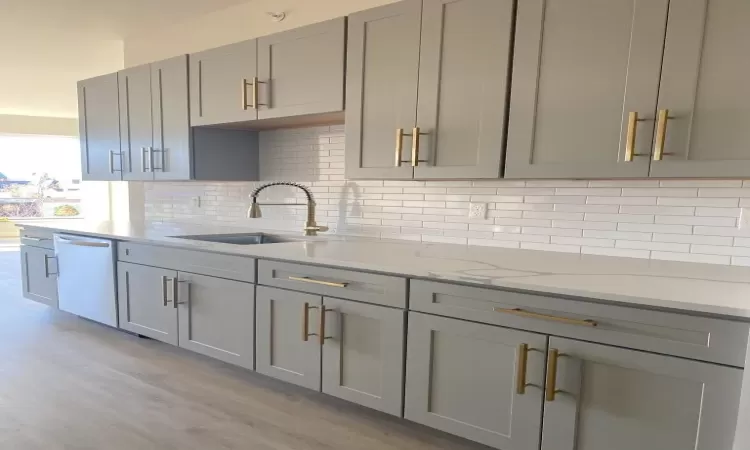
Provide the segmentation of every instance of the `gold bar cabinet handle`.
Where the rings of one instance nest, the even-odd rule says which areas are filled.
[[[577,325],[591,327],[595,327],[599,325],[596,321],[589,319],[574,319],[550,315],[542,314],[524,310],[520,308],[494,308],[495,312],[510,314],[522,317],[558,322],[573,325]]]
[[[516,392],[520,395],[524,395],[526,391],[527,365],[529,348],[527,344],[519,344],[518,355],[516,379]]]
[[[551,402],[555,401],[556,393],[556,383],[558,366],[559,350],[557,349],[551,349],[548,353],[547,370],[545,388],[545,399],[547,402]]]
[[[658,111],[656,135],[654,149],[654,155],[653,157],[654,161],[661,161],[664,155],[669,155],[672,153],[665,153],[664,150],[666,138],[668,120],[670,119],[668,109]]]
[[[302,339],[305,343],[308,341],[309,331],[309,311],[310,307],[308,302],[305,302],[303,306],[303,310],[302,333]]]
[[[165,276],[162,276],[162,286],[161,284],[162,294],[163,306],[167,306],[168,301],[167,296],[167,286],[169,277]]]
[[[241,95],[241,100],[242,108],[243,110],[247,110],[250,105],[248,105],[247,87],[249,83],[247,79],[242,79],[241,88],[242,88]]]
[[[396,135],[395,158],[395,167],[400,167],[402,162],[403,145],[404,129],[399,127],[396,131]]]
[[[253,86],[252,97],[252,108],[257,110],[258,108],[258,77],[256,76],[257,77],[253,77],[253,81],[252,86]]]
[[[299,277],[289,276],[288,279],[292,281],[296,281],[327,286],[332,287],[342,288],[346,288],[349,283],[343,282],[330,282],[321,280],[317,280],[305,277]]]
[[[636,140],[637,134],[637,125],[639,121],[638,114],[637,112],[630,112],[629,114],[628,121],[626,143],[624,162],[632,162],[634,156],[642,156],[639,154],[635,153]]]
[[[414,127],[412,134],[412,158],[411,163],[412,167],[417,167],[420,161],[419,160],[420,133],[420,127]]]
[[[324,345],[326,337],[325,338],[326,326],[326,312],[331,311],[324,306],[320,306],[320,319],[318,336],[320,345]]]

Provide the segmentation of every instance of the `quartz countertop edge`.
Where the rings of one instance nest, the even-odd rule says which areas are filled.
[[[246,227],[177,223],[143,223],[89,222],[63,220],[47,222],[17,222],[18,227],[46,229],[51,231],[117,240],[296,263],[303,263],[489,288],[509,289],[531,294],[559,296],[584,301],[750,321],[750,267],[730,266],[492,247],[393,240],[332,235],[309,238],[286,231],[256,229]],[[296,240],[290,242],[255,245],[239,245],[181,239],[174,236],[245,233],[272,233]]]

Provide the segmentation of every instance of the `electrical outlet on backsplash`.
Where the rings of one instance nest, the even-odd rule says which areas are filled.
[[[331,227],[329,233],[419,241],[491,246],[721,264],[750,265],[750,227],[738,228],[741,208],[750,206],[750,182],[741,180],[608,180],[372,181],[346,180],[344,176],[344,126],[331,126],[268,131],[260,134],[260,172],[262,181],[295,181],[309,185],[317,200],[317,223]],[[305,220],[306,207],[296,206],[266,208],[262,219],[247,219],[248,196],[260,183],[150,182],[145,184],[145,215],[148,220],[204,222],[235,224],[271,229],[300,230]],[[301,199],[301,191],[279,187],[262,192],[261,201],[290,202]],[[467,212],[472,203],[487,203],[487,214],[485,219],[469,218]]]

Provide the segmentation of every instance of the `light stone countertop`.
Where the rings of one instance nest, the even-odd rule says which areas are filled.
[[[492,286],[593,301],[727,317],[750,322],[750,267],[729,266],[499,248],[348,237],[333,235],[309,238],[284,232],[238,227],[165,223],[94,223],[62,220],[42,223],[18,223],[21,227],[49,229],[62,232],[259,258],[315,264],[411,277],[456,282],[487,287]],[[264,232],[277,234],[299,240],[292,242],[257,245],[236,245],[179,239],[172,236],[203,234],[226,234]]]

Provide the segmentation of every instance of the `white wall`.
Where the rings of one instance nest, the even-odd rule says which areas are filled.
[[[48,32],[41,30],[32,30],[19,34],[19,30],[0,30],[0,58],[3,62],[0,72],[0,115],[13,116],[32,116],[73,118],[77,117],[77,103],[76,82],[81,79],[119,70],[123,65],[123,41],[98,39],[94,36],[57,30]]]
[[[256,0],[250,2],[211,13],[175,25],[163,27],[150,33],[143,32],[126,39],[124,48],[125,66],[129,67],[178,55],[207,49],[310,24],[396,1],[391,0]],[[287,18],[279,23],[272,21],[266,12],[287,11]]]

